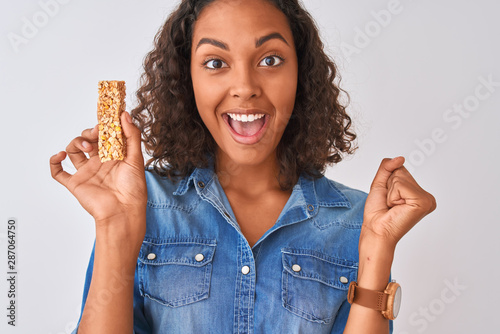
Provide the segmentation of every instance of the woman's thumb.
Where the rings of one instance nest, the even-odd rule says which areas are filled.
[[[143,164],[143,158],[141,148],[141,133],[139,129],[132,123],[131,115],[126,111],[121,114],[121,121],[123,130],[126,140],[126,156],[125,160],[128,161]]]

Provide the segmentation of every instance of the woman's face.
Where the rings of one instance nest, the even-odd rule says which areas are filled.
[[[191,57],[191,72],[196,103],[200,115],[219,147],[218,156],[238,164],[253,165],[275,161],[275,151],[293,110],[297,84],[297,59],[292,34],[285,15],[271,4],[263,0],[248,1],[242,0],[217,0],[203,9],[194,27]]]

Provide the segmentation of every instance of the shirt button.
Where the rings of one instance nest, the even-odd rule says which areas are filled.
[[[307,206],[308,210],[312,212],[313,210],[314,212],[314,206],[310,204],[310,205]]]
[[[195,256],[195,260],[198,262],[200,262],[204,260],[204,255],[200,253]]]
[[[295,263],[292,267],[292,270],[295,272],[300,272],[301,270],[301,269],[300,265],[296,264]]]
[[[250,271],[250,267],[248,266],[244,266],[241,268],[241,272],[245,275],[247,275]]]
[[[349,280],[345,277],[343,276],[342,275],[339,279],[341,283],[345,284],[348,283]]]
[[[200,181],[197,182],[199,183],[197,183],[200,188],[204,188],[205,186],[204,182]]]
[[[152,260],[154,260],[156,258],[156,254],[152,253],[150,253],[147,255],[147,259]]]

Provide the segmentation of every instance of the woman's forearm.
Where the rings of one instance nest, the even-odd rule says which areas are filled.
[[[394,254],[394,247],[374,240],[365,239],[360,241],[360,245],[359,249],[360,255],[358,275],[357,283],[359,287],[372,290],[380,291],[384,291],[389,281]],[[344,332],[346,334],[369,334],[385,334],[389,333],[389,320],[383,317],[382,312],[352,303],[347,323]]]
[[[95,334],[104,333],[108,334],[119,333],[133,333],[133,294],[135,267],[142,240],[141,236],[131,235],[137,233],[132,229],[127,231],[113,227],[124,223],[118,220],[110,224],[106,224],[105,228],[96,227],[96,240],[92,278],[87,298],[78,331],[79,334],[91,333]]]

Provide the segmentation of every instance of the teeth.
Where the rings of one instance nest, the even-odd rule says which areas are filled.
[[[252,122],[265,116],[264,114],[252,114],[248,115],[244,114],[228,113],[228,116],[235,120],[243,122]]]

